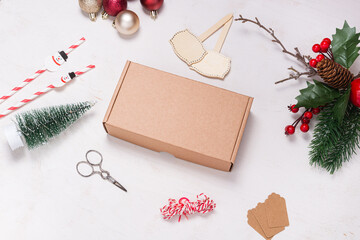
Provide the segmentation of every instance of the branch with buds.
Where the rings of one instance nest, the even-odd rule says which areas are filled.
[[[288,51],[282,43],[276,36],[273,29],[271,28],[267,28],[263,25],[260,22],[256,16],[255,20],[247,19],[248,18],[243,18],[242,15],[239,15],[239,18],[235,19],[235,21],[242,21],[242,23],[244,23],[249,22],[259,26],[261,28],[267,32],[273,37],[272,42],[279,44],[282,49],[282,52],[291,56],[298,60],[307,70],[308,71],[302,72],[298,71],[292,67],[288,68],[288,69],[292,71],[289,75],[289,77],[279,81],[275,82],[275,84],[281,83],[291,79],[295,79],[296,80],[300,77],[304,75],[308,77],[316,76],[317,72],[317,71],[309,65],[308,61],[310,60],[310,56],[304,55],[302,55],[297,47],[294,48],[295,52],[292,52]]]
[[[360,78],[360,72],[353,78],[355,79]]]

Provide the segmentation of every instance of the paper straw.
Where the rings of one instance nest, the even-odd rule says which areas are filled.
[[[77,71],[75,72],[76,76],[79,76],[89,71],[94,68],[95,68],[95,65],[88,65],[87,67],[79,71]]]
[[[9,98],[24,87],[29,83],[35,79],[39,76],[46,71],[46,69],[44,65],[43,67],[36,71],[35,74],[30,77],[26,79],[20,84],[12,89],[8,94],[1,97],[0,100],[0,104]]]
[[[82,44],[83,43],[85,42],[85,38],[83,36],[79,41],[69,47],[65,52],[67,55]]]
[[[57,88],[52,84],[50,84],[44,89],[40,91],[35,92],[31,97],[23,99],[23,100],[13,106],[10,107],[6,110],[0,114],[0,118],[2,118],[15,111],[28,103],[32,101],[38,97],[50,91],[55,88]],[[87,67],[79,71],[75,72],[76,77],[81,75],[89,71],[94,68],[95,68],[95,65],[88,65]]]
[[[17,86],[14,87],[8,94],[1,97],[0,98],[0,104],[4,102],[4,101],[8,99],[17,92],[21,90],[23,88],[28,84],[38,77],[47,70],[45,66],[44,66],[39,69],[30,77],[26,79]],[[79,41],[69,47],[65,52],[67,55],[82,44],[85,40],[85,39],[83,36]]]

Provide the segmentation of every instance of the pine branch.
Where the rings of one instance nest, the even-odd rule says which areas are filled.
[[[310,147],[310,164],[324,168],[332,174],[341,167],[343,163],[350,160],[352,154],[356,153],[356,149],[360,147],[360,110],[349,103],[346,110],[345,117],[341,125],[339,126],[337,121],[333,116],[333,107],[335,103],[333,101],[323,109],[318,118],[319,121],[314,130],[314,135],[309,147]]]
[[[239,14],[239,18],[235,19],[235,21],[242,21],[242,23],[244,23],[249,22],[259,26],[261,28],[267,32],[271,35],[273,39],[272,42],[279,44],[282,49],[282,52],[289,55],[293,57],[301,63],[308,70],[305,72],[300,73],[299,71],[295,70],[296,74],[292,73],[289,74],[289,77],[279,81],[275,82],[275,84],[276,84],[292,79],[297,79],[301,76],[303,75],[307,75],[307,77],[311,77],[316,75],[317,71],[309,65],[308,60],[309,62],[310,56],[302,55],[297,47],[294,48],[295,52],[295,53],[288,51],[283,44],[276,36],[273,29],[271,28],[267,28],[263,25],[260,22],[257,17],[255,17],[255,21],[250,19],[244,18],[240,15]],[[292,66],[290,70],[294,71],[294,67],[293,69]]]

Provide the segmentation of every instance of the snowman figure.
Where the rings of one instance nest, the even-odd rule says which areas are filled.
[[[57,88],[60,87],[61,87],[70,81],[77,76],[76,75],[74,72],[70,72],[70,73],[67,74],[69,75],[63,76],[62,77],[58,79],[53,82],[52,83],[53,86]]]
[[[45,67],[50,71],[57,71],[62,64],[66,61],[68,57],[66,53],[63,51],[61,51],[53,55],[46,58],[45,63]]]

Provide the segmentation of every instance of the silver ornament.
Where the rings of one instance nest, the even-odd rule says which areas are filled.
[[[113,25],[120,34],[127,35],[131,35],[138,31],[138,30],[140,26],[140,22],[138,17],[135,12],[128,10],[123,10],[125,11],[121,11],[116,17],[113,23]]]
[[[91,21],[95,21],[96,19],[97,11],[98,13],[102,6],[102,0],[78,0],[80,8],[85,12],[89,14],[89,17]]]

